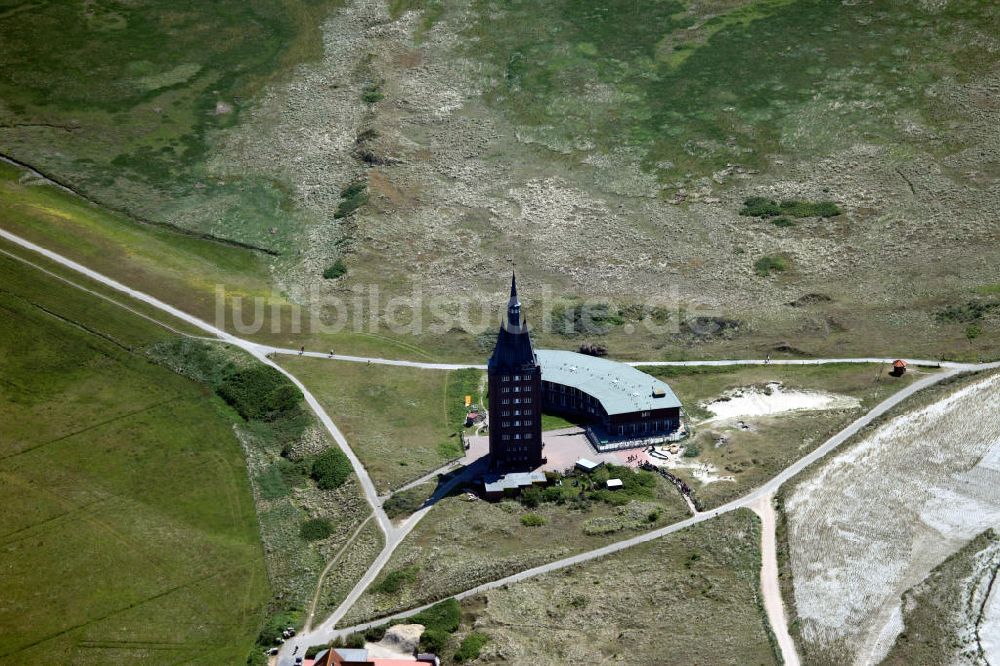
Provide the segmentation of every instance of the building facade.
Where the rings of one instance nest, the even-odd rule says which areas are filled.
[[[506,314],[499,331],[495,348],[488,362],[489,450],[491,471],[503,473],[533,470],[544,463],[541,420],[542,398],[542,374],[521,309],[516,286],[516,278],[512,276],[511,292]]]

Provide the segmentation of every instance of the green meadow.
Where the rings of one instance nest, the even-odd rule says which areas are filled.
[[[258,632],[269,590],[254,507],[241,449],[233,431],[235,414],[207,388],[153,363],[141,352],[146,346],[169,339],[174,334],[115,305],[73,289],[5,255],[0,255],[0,434],[0,565],[4,600],[0,607],[0,663],[31,663],[54,659],[76,664],[173,663],[243,663]]]

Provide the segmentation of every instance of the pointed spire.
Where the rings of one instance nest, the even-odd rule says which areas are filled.
[[[517,328],[521,326],[521,304],[517,295],[516,280],[516,275],[512,272],[511,292],[508,304],[507,319],[507,325]]]

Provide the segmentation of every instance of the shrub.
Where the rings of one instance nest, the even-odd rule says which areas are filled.
[[[488,638],[486,634],[479,632],[472,632],[463,639],[458,650],[453,657],[456,662],[462,662],[468,660],[474,660],[478,658],[483,645],[487,642]]]
[[[377,584],[372,587],[373,591],[378,593],[393,594],[399,592],[404,586],[413,582],[419,570],[419,566],[413,565],[390,572]]]
[[[429,608],[416,614],[405,622],[409,623],[422,624],[427,629],[442,631],[446,633],[454,633],[459,627],[461,616],[461,610],[458,602],[453,597],[435,604]]]
[[[368,202],[369,198],[367,190],[367,183],[364,181],[358,181],[341,190],[341,201],[336,210],[334,216],[335,219],[340,219],[349,215]]]
[[[331,523],[328,519],[320,518],[315,518],[304,521],[300,526],[300,536],[307,541],[316,541],[324,539],[330,536],[333,532],[333,527]]]
[[[383,505],[383,509],[389,518],[394,519],[398,517],[411,514],[418,510],[423,504],[427,495],[418,488],[395,493],[386,500]]]
[[[367,629],[364,635],[367,642],[377,642],[383,639],[388,628],[387,625],[378,625]]]
[[[691,458],[696,457],[700,455],[700,448],[696,444],[692,443],[685,447],[683,457]]]
[[[349,459],[338,447],[332,447],[317,456],[313,463],[311,475],[320,489],[327,490],[336,489],[345,482],[352,472],[352,468]]]
[[[418,648],[420,652],[425,652],[435,654],[441,654],[444,650],[449,638],[449,633],[435,629],[425,629],[420,638]]]
[[[739,215],[751,217],[773,217],[779,215],[781,212],[780,206],[775,200],[762,197],[750,197],[744,201],[744,207],[739,211]]]
[[[368,84],[363,88],[362,95],[362,100],[368,104],[374,104],[380,101],[384,98],[384,95],[380,89],[380,85],[376,84]]]
[[[538,506],[543,501],[543,495],[541,490],[536,487],[532,487],[525,490],[521,495],[521,502],[525,507],[534,508]]]
[[[268,366],[259,365],[226,374],[216,392],[245,419],[271,421],[298,411],[298,406],[302,399],[302,395],[298,388],[276,369]]]
[[[779,203],[773,199],[762,197],[750,197],[744,201],[744,207],[738,212],[741,216],[770,218],[783,215],[797,218],[810,217],[833,217],[841,214],[841,210],[834,202],[828,201],[813,202],[796,200],[783,200]],[[782,224],[778,226],[790,226],[790,222],[786,220],[789,224]]]
[[[541,526],[547,523],[546,518],[534,513],[527,513],[520,516],[520,521],[524,526],[531,527]]]
[[[974,340],[979,337],[982,333],[982,329],[980,325],[976,324],[972,324],[966,327],[965,332],[966,338],[970,341]]]
[[[791,227],[795,225],[795,223],[787,217],[781,216],[777,217],[771,218],[771,223],[776,226],[784,228],[787,227]]]
[[[991,310],[995,308],[1000,307],[1000,303],[995,303],[975,301],[969,301],[964,304],[958,305],[951,305],[936,313],[935,318],[942,323],[963,323],[970,324],[979,320]]]
[[[833,217],[841,214],[841,211],[837,205],[830,201],[811,202],[794,200],[783,200],[780,205],[780,213],[786,215],[798,218],[807,217]]]
[[[335,279],[347,274],[347,267],[342,258],[338,258],[331,266],[324,270],[323,275],[324,279]]]
[[[366,640],[364,635],[360,633],[353,633],[344,638],[344,647],[351,649],[360,649],[364,648]]]
[[[773,272],[781,272],[787,270],[788,266],[787,261],[779,256],[776,255],[772,256],[766,256],[762,257],[755,262],[754,267],[755,272],[760,276],[766,277]]]

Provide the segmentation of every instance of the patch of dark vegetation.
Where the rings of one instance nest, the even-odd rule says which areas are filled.
[[[970,324],[979,321],[987,314],[995,309],[1000,308],[1000,302],[971,301],[958,305],[951,305],[935,313],[935,319],[942,323],[961,323]]]
[[[787,303],[788,306],[793,307],[804,307],[832,302],[833,300],[830,296],[820,293],[807,293],[795,300]]]
[[[811,217],[834,217],[843,213],[833,201],[824,201],[814,202],[795,200],[783,200],[779,202],[773,199],[762,197],[750,197],[744,201],[743,208],[739,211],[739,215],[747,217],[774,218],[785,216],[783,223],[773,222],[779,226],[791,226],[793,222],[786,217],[800,218]]]
[[[556,307],[553,312],[553,328],[556,333],[568,337],[574,337],[580,335],[605,335],[615,326],[619,326],[625,323],[625,317],[613,305],[601,303],[594,304],[569,304]]]
[[[362,180],[353,183],[342,190],[340,194],[341,200],[334,214],[334,219],[340,219],[348,216],[364,205],[369,201],[367,182]]]
[[[525,490],[519,497],[520,504],[532,510],[544,503],[565,504],[569,502],[581,508],[589,502],[602,502],[614,506],[622,506],[634,500],[650,501],[655,498],[656,474],[643,470],[637,470],[627,466],[605,465],[589,473],[585,473],[579,470],[573,470],[566,473],[546,472],[546,478],[550,485],[544,488],[534,487]],[[616,490],[607,490],[606,483],[611,477],[622,480],[623,486]]]
[[[371,589],[373,593],[394,594],[400,591],[403,587],[412,583],[416,580],[416,576],[419,571],[419,566],[413,565],[389,572],[377,583],[373,585]]]
[[[608,352],[607,348],[603,345],[595,343],[584,343],[578,347],[578,352],[585,355],[597,357],[603,357],[607,356]]]
[[[362,90],[362,99],[366,104],[373,105],[385,98],[381,88],[382,86],[381,82],[372,82],[365,85]]]
[[[762,277],[766,277],[776,272],[783,272],[789,269],[789,263],[785,258],[778,255],[768,255],[762,257],[755,261],[754,266],[754,270],[757,275]]]
[[[779,343],[772,348],[775,352],[788,354],[798,356],[809,356],[808,353],[794,346],[787,343]]]
[[[395,493],[384,502],[383,507],[386,514],[390,519],[394,519],[414,513],[422,507],[428,496],[428,493],[420,487],[417,487]]]
[[[317,456],[312,464],[311,475],[320,489],[327,490],[336,489],[348,479],[352,472],[351,463],[345,454],[337,447],[331,447]]]
[[[771,223],[776,226],[782,228],[792,227],[795,226],[795,222],[787,217],[783,216],[775,217],[770,219]]]
[[[274,421],[287,416],[298,410],[303,397],[301,391],[276,369],[268,366],[256,365],[251,367],[234,371],[226,375],[216,389],[217,393],[246,420]]]
[[[336,279],[346,274],[347,272],[347,267],[342,258],[338,258],[331,266],[324,270],[323,275],[324,279]]]
[[[465,661],[472,661],[478,658],[482,648],[488,640],[488,636],[485,633],[474,631],[464,638],[454,656],[454,661],[461,663]]]
[[[742,321],[723,317],[707,316],[683,317],[678,331],[683,335],[706,339],[728,338],[742,331],[745,325]]]
[[[300,526],[300,536],[307,541],[316,541],[324,539],[333,534],[333,527],[330,521],[324,518],[314,518],[303,522]]]

